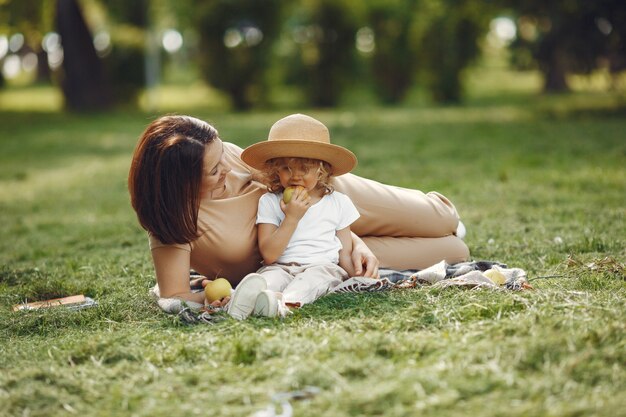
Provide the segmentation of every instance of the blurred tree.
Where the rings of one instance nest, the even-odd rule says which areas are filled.
[[[503,5],[507,6],[517,15],[518,37],[511,47],[515,58],[529,53],[536,61],[544,79],[543,91],[548,92],[568,91],[569,87],[565,76],[569,73],[578,73],[587,74],[603,65],[614,71],[623,70],[626,64],[626,6],[623,0],[606,0],[584,1],[560,0],[547,1],[537,0],[526,0],[522,2],[511,0],[502,0]]]
[[[354,78],[356,62],[355,36],[360,25],[362,8],[361,2],[356,0],[311,0],[297,4],[294,8],[287,26],[297,46],[290,76],[304,90],[310,105],[323,107],[336,105],[346,87]]]
[[[614,82],[617,78],[617,74],[626,70],[626,7],[621,1],[608,1],[607,9],[602,12],[605,17],[597,19],[597,25],[600,30],[607,38],[604,44],[606,48],[606,56],[609,71],[614,77]]]
[[[36,2],[32,1],[14,0],[4,0],[0,2],[0,30],[8,34],[15,33],[22,33],[24,37],[24,45],[18,54],[23,54],[31,51],[37,55],[38,64],[37,69],[37,81],[44,82],[49,82],[51,77],[50,69],[48,65],[47,54],[42,45],[42,41],[45,33],[50,31],[53,27],[55,0],[43,0]],[[0,71],[0,79],[3,77]]]
[[[80,8],[76,0],[57,0],[56,17],[57,30],[60,36],[63,49],[63,75],[61,84],[65,99],[66,108],[75,111],[103,110],[110,107],[113,103],[111,98],[109,84],[105,77],[103,65],[95,50],[91,34],[84,19]]]
[[[427,85],[433,97],[436,102],[457,102],[461,100],[462,94],[462,71],[468,67],[470,63],[480,55],[480,42],[487,31],[489,22],[493,12],[492,5],[487,2],[472,0],[423,0],[418,11],[427,22],[424,36],[414,37],[421,44],[415,49],[418,50],[419,67],[423,74]]]
[[[208,0],[197,5],[195,12],[195,25],[199,33],[200,65],[202,73],[209,84],[229,94],[235,108],[242,110],[265,102],[267,95],[267,75],[272,56],[272,48],[280,27],[281,0]]]
[[[109,14],[115,17],[118,22],[122,22],[136,27],[145,28],[149,25],[149,18],[150,0],[135,0],[130,2],[126,0],[106,0],[105,5]]]
[[[374,41],[372,45],[370,64],[372,71],[374,88],[377,95],[384,103],[397,103],[403,100],[413,82],[417,62],[414,48],[412,48],[416,43],[411,36],[420,36],[412,27],[417,19],[415,15],[418,0],[369,0],[367,4],[367,23],[373,32]],[[359,38],[369,34],[359,31]],[[366,54],[369,47],[367,44],[363,46]],[[362,42],[368,42],[366,38]],[[358,44],[360,39],[356,38]]]
[[[109,16],[111,31],[110,30],[111,46],[103,58],[108,77],[113,81],[112,92],[116,103],[133,104],[139,93],[146,85],[146,60],[147,46],[150,27],[152,4],[158,2],[147,0],[107,0],[103,3]]]

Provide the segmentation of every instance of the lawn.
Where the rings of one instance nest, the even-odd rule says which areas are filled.
[[[355,106],[307,112],[328,124],[334,141],[353,150],[359,158],[358,174],[391,184],[441,192],[454,201],[468,229],[467,241],[474,259],[495,260],[526,269],[534,289],[521,292],[419,289],[355,295],[330,295],[282,320],[255,318],[240,323],[228,318],[215,324],[184,325],[177,317],[163,314],[147,295],[154,278],[145,232],[139,228],[129,204],[125,180],[136,139],[155,114],[127,111],[101,115],[69,115],[54,111],[13,111],[4,106],[0,117],[0,415],[15,416],[161,416],[184,415],[249,416],[271,405],[273,395],[308,389],[311,395],[290,401],[296,416],[591,416],[626,416],[626,279],[626,114],[623,96],[592,92],[556,97],[539,97],[525,91],[508,96],[479,97],[464,106],[436,107],[420,104],[394,108]],[[187,111],[216,125],[223,139],[245,146],[266,137],[269,125],[295,109],[236,114],[200,106]],[[98,301],[99,307],[76,312],[62,309],[13,313],[12,304],[82,293]],[[50,96],[41,103],[55,103]]]

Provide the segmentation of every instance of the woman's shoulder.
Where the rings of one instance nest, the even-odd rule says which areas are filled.
[[[236,172],[241,175],[249,174],[251,179],[255,179],[259,172],[259,171],[253,168],[244,162],[241,158],[242,148],[232,143],[228,142],[224,142],[224,152],[226,159],[231,167]]]
[[[231,169],[226,176],[226,189],[222,199],[246,195],[252,192],[256,194],[260,190],[264,189],[263,185],[257,181],[258,171],[251,167],[241,160],[240,156],[243,150],[238,146],[228,142],[224,142],[224,154],[225,160]]]
[[[226,153],[240,157],[240,156],[243,151],[243,149],[237,145],[230,142],[223,141],[224,148]]]
[[[229,142],[223,142],[224,146],[224,155],[226,159],[227,159],[231,166],[233,165],[239,168],[242,168],[248,171],[251,171],[250,167],[242,161],[240,157],[243,150],[238,146]]]

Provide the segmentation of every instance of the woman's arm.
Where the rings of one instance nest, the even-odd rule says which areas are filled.
[[[160,294],[162,298],[174,298],[203,304],[205,299],[204,292],[194,293],[191,292],[189,276],[190,266],[190,252],[174,247],[169,247],[165,246],[156,248],[151,251],[158,285],[159,285]]]
[[[337,231],[336,234],[342,245],[342,248],[339,252],[339,266],[347,272],[349,277],[356,276],[356,272],[351,258],[352,252],[352,239],[350,231],[350,226],[345,228]]]
[[[351,232],[352,238],[352,252],[351,256],[354,269],[355,276],[360,276],[376,278],[379,276],[378,272],[379,262],[377,258],[365,243],[353,232]],[[365,267],[365,271],[363,271],[363,267]]]

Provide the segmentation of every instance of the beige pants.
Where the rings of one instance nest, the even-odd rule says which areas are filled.
[[[304,265],[294,265],[274,264],[262,267],[258,272],[263,276],[267,283],[267,289],[276,292],[282,292],[283,296],[283,301],[288,304],[294,304],[298,303],[300,306],[311,303],[325,295],[333,288],[340,284],[343,280],[347,278],[347,272],[337,265],[330,263],[315,263]]]
[[[443,260],[451,264],[469,259],[469,250],[462,240],[453,235],[458,225],[459,216],[453,204],[444,196],[435,192],[425,193],[415,190],[386,185],[350,174],[346,174],[334,179],[335,189],[348,195],[361,213],[361,217],[351,226],[352,231],[359,235],[378,258],[382,267],[397,269],[423,269]]]

